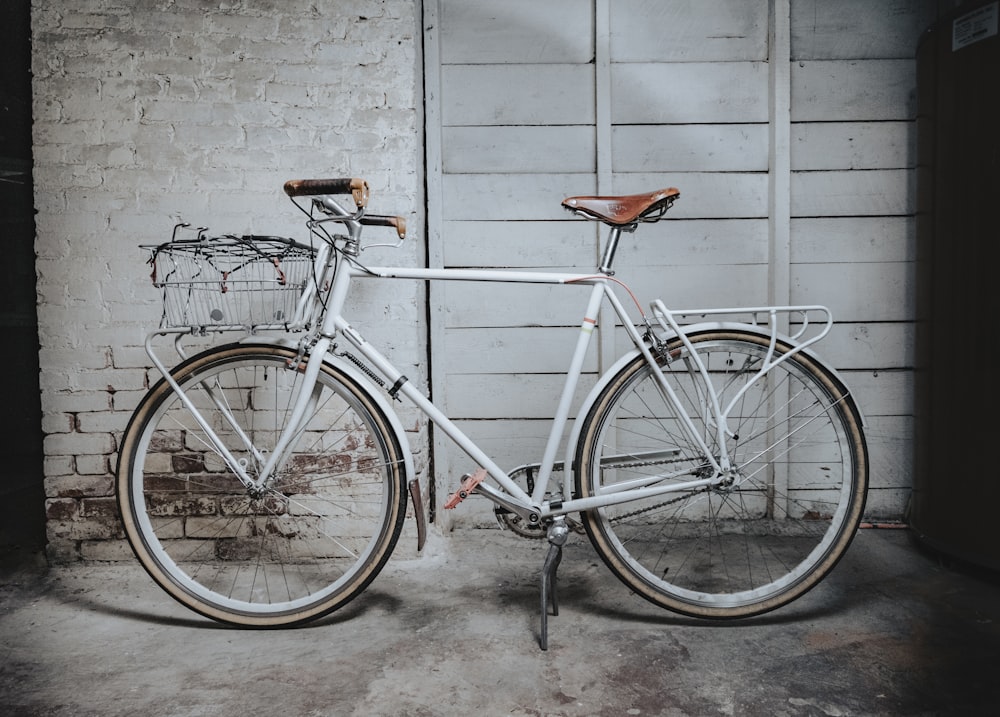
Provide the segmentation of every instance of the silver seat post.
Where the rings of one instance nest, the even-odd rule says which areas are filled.
[[[597,269],[602,273],[609,276],[615,275],[612,267],[617,247],[623,228],[622,226],[612,226],[610,229],[608,239],[600,266]],[[627,231],[634,231],[636,225],[627,226]]]

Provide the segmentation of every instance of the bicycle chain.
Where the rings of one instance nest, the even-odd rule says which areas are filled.
[[[609,522],[614,523],[628,518],[637,516],[687,499],[692,495],[704,492],[708,492],[710,488],[706,487],[657,504],[619,515],[609,520]],[[625,464],[615,467],[623,467],[625,468],[638,467],[649,465],[661,465],[669,463],[679,463],[686,462],[690,459],[684,458],[678,458],[674,459],[661,460],[653,462],[644,462],[642,461],[631,464]]]
[[[614,523],[649,512],[657,510],[664,507],[687,499],[694,495],[711,491],[709,486],[701,489],[686,493],[684,495],[614,517],[609,522]],[[527,538],[544,537],[545,532],[538,528],[521,528],[515,521],[498,511],[496,516],[498,520],[513,532]],[[617,464],[615,468],[633,468],[647,466],[687,462],[687,458],[670,459],[653,461],[637,461],[633,463]],[[583,533],[582,525],[573,520],[571,526],[577,533]],[[520,471],[515,471],[514,475]]]
[[[616,523],[631,517],[633,517],[688,499],[693,495],[708,492],[712,489],[706,487],[683,495],[673,499],[669,500],[644,508],[610,518],[609,523]]]

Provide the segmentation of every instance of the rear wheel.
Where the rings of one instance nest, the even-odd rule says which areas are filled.
[[[785,360],[738,396],[757,373],[768,351],[768,339],[749,331],[714,331],[689,337],[705,364],[723,410],[736,397],[728,418],[730,456],[736,469],[732,481],[712,487],[688,489],[586,512],[583,519],[590,539],[612,571],[632,589],[655,604],[689,615],[719,618],[742,617],[765,612],[794,600],[820,581],[847,549],[861,518],[867,490],[868,458],[860,417],[847,390],[834,375],[801,351]],[[576,488],[580,497],[603,496],[638,481],[657,487],[712,476],[707,457],[688,436],[673,405],[664,399],[647,363],[640,356],[620,371],[602,392],[587,417],[578,446]],[[718,457],[715,423],[706,410],[704,382],[678,338],[663,353],[675,357],[659,365],[710,450]],[[774,349],[779,357],[791,348],[781,342]]]
[[[404,469],[401,451],[387,418],[363,388],[333,366],[323,365],[304,426],[270,481],[257,490],[241,484],[178,394],[162,379],[138,405],[123,439],[117,475],[117,496],[125,532],[139,560],[160,586],[186,606],[213,619],[248,626],[278,626],[308,621],[338,608],[360,593],[383,567],[397,541],[405,515]],[[194,356],[174,370],[173,376],[211,428],[252,478],[258,476],[291,412],[291,404],[303,376],[292,350],[268,345],[228,345]]]

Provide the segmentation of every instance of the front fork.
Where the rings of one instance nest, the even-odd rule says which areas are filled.
[[[304,362],[298,359],[289,362],[288,370],[299,371],[303,376],[294,401],[290,420],[283,429],[273,450],[268,454],[259,450],[237,421],[224,398],[208,383],[201,383],[200,388],[225,419],[227,426],[238,436],[243,447],[252,458],[254,466],[260,467],[256,478],[251,475],[249,462],[235,457],[201,413],[188,395],[156,354],[151,343],[156,336],[178,333],[174,346],[181,358],[187,358],[179,342],[190,332],[154,331],[147,336],[145,344],[146,351],[154,365],[191,415],[226,465],[251,494],[263,495],[278,465],[304,429],[306,418],[315,411],[319,400],[318,377],[331,342],[329,338],[320,337]]]

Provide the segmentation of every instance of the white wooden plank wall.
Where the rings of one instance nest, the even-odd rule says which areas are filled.
[[[911,486],[913,418],[913,360],[915,201],[916,44],[921,34],[935,19],[936,3],[932,0],[791,0],[791,299],[796,302],[823,301],[831,306],[838,321],[837,332],[821,346],[855,390],[867,417],[873,483],[868,505],[869,515],[901,518]]]
[[[592,267],[598,251],[597,231],[562,211],[558,203],[569,194],[636,192],[677,185],[683,194],[668,220],[628,235],[618,254],[618,273],[645,302],[658,297],[675,306],[757,304],[776,293],[793,302],[830,304],[839,323],[820,349],[858,391],[869,422],[874,472],[870,515],[899,518],[909,493],[912,375],[915,44],[934,14],[934,0],[702,0],[554,0],[550,1],[428,0],[425,4],[427,98],[429,255],[436,266]],[[584,290],[450,284],[431,288],[434,398],[505,467],[539,458],[585,300]],[[445,439],[434,445],[439,501],[473,465]],[[606,331],[586,367],[591,379],[620,349]],[[489,511],[466,505],[447,518],[486,521]],[[774,181],[783,166],[790,181]]]

